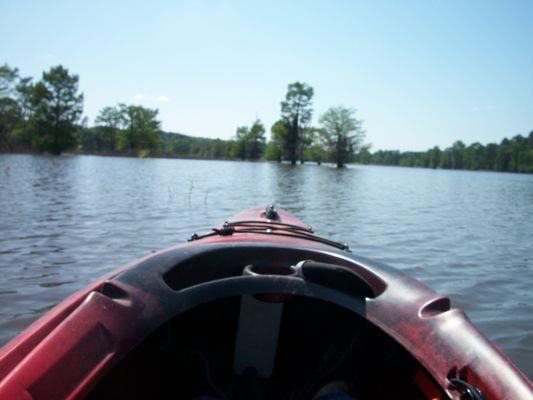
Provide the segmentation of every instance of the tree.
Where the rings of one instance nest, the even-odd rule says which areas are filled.
[[[160,126],[160,122],[157,118],[158,110],[150,109],[140,106],[119,104],[120,113],[124,129],[119,133],[117,141],[117,146],[119,150],[127,150],[131,151],[138,150],[155,150],[159,143],[158,133]]]
[[[319,121],[322,127],[321,134],[324,141],[329,149],[332,158],[335,162],[338,168],[342,168],[362,146],[364,137],[364,132],[362,128],[362,121],[355,119],[355,110],[341,106],[339,107],[331,107],[320,117]]]
[[[285,120],[278,120],[272,125],[271,130],[271,139],[266,148],[265,153],[265,158],[268,160],[281,162],[283,158],[284,144],[288,135],[289,127]]]
[[[21,118],[21,111],[17,102],[13,97],[15,90],[15,83],[18,77],[18,70],[15,68],[11,68],[6,64],[0,66],[0,149],[12,149],[11,135]]]
[[[435,169],[439,167],[441,163],[442,156],[442,152],[438,146],[434,146],[431,150],[428,151],[428,163],[427,167]]]
[[[102,148],[98,150],[106,150],[110,151],[115,150],[117,138],[119,131],[123,126],[125,122],[123,111],[118,106],[114,107],[107,106],[101,110],[95,120],[95,124],[101,128],[101,144]]]
[[[15,82],[18,77],[18,68],[12,68],[7,64],[3,64],[5,65],[0,66],[0,98],[10,97],[14,90],[14,86]]]
[[[251,160],[255,160],[259,159],[262,155],[264,151],[266,139],[265,136],[265,130],[264,126],[261,121],[257,119],[250,128],[246,137],[246,148],[247,158]]]
[[[320,165],[320,164],[328,159],[328,155],[327,151],[324,146],[324,142],[321,135],[321,129],[309,126],[302,129],[302,139],[300,145],[300,162],[304,164],[304,161],[313,161]]]
[[[13,149],[12,138],[12,133],[21,120],[21,115],[20,108],[16,101],[8,97],[2,97],[0,100],[0,150],[4,149],[11,150]]]
[[[79,92],[78,87],[79,79],[78,75],[70,75],[67,69],[61,66],[52,67],[48,72],[43,73],[42,79],[34,86],[32,97],[32,110],[31,123],[36,134],[35,143],[39,149],[54,154],[59,154],[75,145],[76,141],[75,133],[77,129],[76,125],[82,113],[83,107],[83,94]]]
[[[29,123],[33,114],[33,108],[32,103],[34,91],[34,85],[31,77],[25,77],[23,78],[19,78],[17,85],[15,87],[16,92],[15,96],[19,106],[20,112],[20,118],[19,122],[11,135],[14,143],[24,149],[29,149],[32,145],[33,135]]]
[[[265,149],[265,129],[259,118],[249,127],[245,126],[237,127],[234,139],[232,153],[232,157],[243,160],[247,159],[254,160],[261,158]]]
[[[316,140],[318,133],[318,129],[308,126],[303,126],[300,130],[298,149],[298,153],[301,165],[305,162],[306,158],[306,154],[310,154],[306,150],[315,143],[316,145]]]
[[[281,110],[282,118],[287,126],[288,130],[287,134],[284,138],[284,149],[292,165],[295,165],[298,156],[302,127],[311,121],[313,109],[312,108],[312,98],[314,94],[313,88],[305,83],[296,82],[288,85],[288,89],[285,100],[281,102]]]
[[[481,170],[486,169],[486,154],[485,147],[480,143],[476,142],[471,144],[465,148],[464,153],[464,168],[472,170]]]
[[[318,143],[314,143],[305,149],[304,156],[305,154],[305,159],[308,160],[315,162],[319,165],[323,162],[327,160],[328,156],[327,152],[322,145]]]
[[[494,143],[489,143],[486,147],[486,168],[489,170],[497,170],[497,163],[498,145]]]
[[[245,161],[247,154],[247,139],[249,132],[249,128],[245,126],[240,126],[242,127],[237,127],[235,136],[234,141],[234,145],[232,153],[233,158],[237,158]]]
[[[356,158],[358,162],[376,164],[415,167],[453,169],[488,170],[529,173],[533,173],[533,131],[527,137],[517,135],[510,139],[504,138],[500,144],[490,143],[486,145],[476,142],[466,146],[462,141],[456,141],[452,146],[441,151],[437,146],[424,152],[381,150],[371,153],[363,146]]]
[[[465,144],[461,141],[457,141],[455,142],[454,142],[451,149],[452,161],[452,168],[455,169],[463,169],[464,167],[464,158]]]
[[[369,144],[365,144],[361,146],[361,148],[356,156],[356,161],[362,164],[369,164],[373,162],[373,157],[371,152],[370,151],[371,145]]]
[[[32,110],[32,98],[34,91],[34,85],[31,77],[26,77],[24,78],[20,78],[15,88],[17,100],[20,106],[22,118],[23,118],[24,122],[28,121],[30,119]]]
[[[452,160],[452,149],[450,148],[446,148],[442,153],[441,159],[441,163],[440,167],[444,169],[452,169],[453,165]]]

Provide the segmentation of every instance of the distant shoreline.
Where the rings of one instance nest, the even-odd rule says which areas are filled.
[[[140,156],[137,151],[125,152],[100,152],[78,151],[67,152],[62,153],[62,155],[89,155],[107,157],[136,158],[150,158],[173,159],[182,159],[205,160],[236,161],[238,162],[243,161],[249,161],[253,162],[260,161],[271,161],[262,159],[256,160],[244,160],[232,158],[224,158],[206,157],[183,154],[184,155],[161,152],[151,152],[145,156]],[[40,155],[61,156],[49,153],[30,150],[17,149],[19,150],[7,151],[4,150],[0,151],[0,155],[7,154],[30,155]]]
[[[265,159],[251,160],[244,160],[232,158],[226,158],[204,157],[189,155],[172,154],[160,152],[155,152],[143,157],[138,155],[137,152],[94,152],[81,151],[77,152],[65,152],[61,155],[72,156],[84,155],[89,156],[133,158],[175,159],[207,161],[218,161],[251,162],[256,163],[261,162],[281,164],[285,164],[290,165],[290,162],[279,162]],[[413,169],[430,170],[455,171],[483,172],[504,173],[511,174],[528,175],[533,174],[529,172],[507,171],[502,171],[486,169],[476,169],[478,170],[467,169],[433,168],[420,166],[398,165],[382,164],[368,163],[352,162],[347,165],[388,167]],[[62,156],[30,150],[22,150],[8,151],[2,150],[0,155],[8,154],[19,155],[47,155],[57,157]],[[313,161],[306,161],[305,164],[318,165]],[[323,164],[331,164],[327,162]]]
[[[140,156],[136,151],[128,152],[96,152],[80,151],[78,152],[73,152],[68,154],[79,155],[91,155],[107,157],[113,157],[136,158],[151,158],[174,159],[183,159],[206,160],[211,160],[234,161],[242,161],[242,160],[231,158],[223,158],[207,157],[197,156],[185,154],[177,154],[161,152],[157,151],[155,152],[151,152],[145,156]]]

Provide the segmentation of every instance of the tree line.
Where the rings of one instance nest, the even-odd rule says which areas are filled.
[[[371,153],[366,147],[358,154],[357,161],[364,164],[370,164],[400,166],[449,169],[484,170],[510,172],[533,173],[533,130],[527,137],[516,135],[510,139],[504,138],[499,144],[491,143],[484,145],[477,142],[467,146],[461,141],[456,141],[452,146],[442,150],[436,146],[424,152],[415,152],[411,151],[403,152],[395,150],[381,150]]]
[[[135,105],[120,104],[104,107],[98,114],[92,127],[87,126],[87,118],[82,118],[84,97],[79,88],[79,76],[71,73],[60,64],[43,73],[39,82],[33,82],[33,78],[20,76],[18,69],[6,65],[0,66],[0,151],[33,151],[59,154],[66,151],[134,155],[153,155],[256,160],[264,158],[281,161],[286,160],[294,164],[298,161],[334,161],[339,168],[351,161],[362,143],[364,135],[360,121],[354,117],[355,110],[343,107],[332,107],[320,117],[320,127],[311,127],[313,88],[305,83],[296,82],[289,85],[285,98],[281,103],[280,118],[271,128],[271,141],[267,144],[265,127],[258,118],[249,126],[239,126],[232,140],[197,138],[162,131],[157,110]]]
[[[487,170],[517,172],[533,172],[533,131],[526,137],[519,135],[496,144],[492,143],[485,145],[474,143],[468,146],[459,140],[446,150],[435,147],[425,152],[403,152],[392,150],[370,151],[370,145],[364,143],[365,133],[354,109],[342,106],[331,107],[318,118],[318,125],[312,126],[314,89],[306,83],[295,82],[288,85],[285,97],[280,103],[280,117],[270,128],[270,141],[266,140],[266,128],[258,118],[248,126],[237,126],[233,139],[228,140],[203,138],[162,131],[157,110],[137,105],[118,104],[101,108],[92,127],[88,126],[86,117],[82,118],[84,97],[79,88],[79,77],[60,65],[43,72],[41,79],[35,83],[31,77],[20,76],[18,69],[0,65],[0,152],[45,152],[57,154],[67,151],[102,154],[253,160],[263,159],[294,164],[307,162],[332,162],[339,168],[351,162],[359,163],[433,168]]]
[[[76,143],[75,131],[83,110],[83,94],[79,92],[78,84],[79,80],[78,76],[69,74],[67,70],[61,66],[55,67],[44,73],[39,81],[34,83],[32,77],[20,77],[17,69],[4,65],[0,67],[0,149],[9,150],[28,148],[59,154],[65,150],[74,147]]]

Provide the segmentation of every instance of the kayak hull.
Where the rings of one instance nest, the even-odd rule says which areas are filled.
[[[361,316],[396,341],[422,365],[428,376],[420,379],[420,386],[428,398],[441,392],[452,398],[460,398],[460,392],[452,382],[459,379],[482,391],[486,399],[525,399],[533,397],[531,382],[501,351],[476,329],[461,310],[452,308],[449,299],[439,295],[418,281],[392,268],[320,242],[301,237],[301,233],[287,237],[282,232],[258,233],[246,226],[195,240],[166,249],[119,268],[59,304],[0,350],[0,399],[41,399],[85,398],[112,368],[141,342],[165,322],[195,307],[218,299],[256,293],[316,298],[345,308]],[[295,265],[303,259],[338,266],[349,271],[368,287],[371,292],[364,295],[344,290],[333,280],[307,280],[297,276],[272,275],[242,276],[242,265]],[[276,229],[281,223],[306,229],[310,228],[280,209],[276,220],[267,219],[261,208],[240,213],[228,222],[259,221]]]

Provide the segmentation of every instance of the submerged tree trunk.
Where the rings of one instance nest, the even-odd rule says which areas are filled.
[[[289,157],[292,165],[296,165],[297,160],[298,156],[298,144],[299,140],[298,123],[298,115],[295,115],[292,122],[290,129],[289,136]]]
[[[343,145],[342,136],[339,132],[337,135],[336,152],[336,160],[337,168],[343,168]]]

